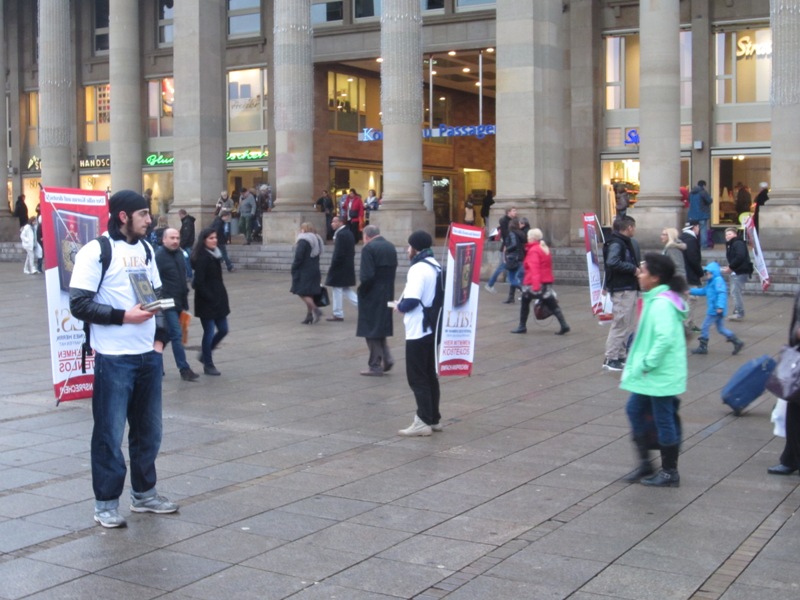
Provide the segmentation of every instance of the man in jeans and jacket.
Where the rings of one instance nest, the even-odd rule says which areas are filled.
[[[726,255],[728,266],[722,269],[723,273],[729,274],[731,292],[734,302],[734,311],[728,320],[740,320],[744,318],[744,307],[742,293],[744,287],[753,272],[753,265],[750,259],[746,243],[738,237],[738,230],[734,227],[729,227],[725,229],[726,249]]]
[[[627,215],[616,219],[613,223],[613,232],[606,244],[604,249],[605,275],[606,279],[604,292],[611,295],[613,320],[607,338],[603,368],[612,371],[619,371],[623,369],[627,354],[627,342],[634,329],[636,308],[639,286],[638,280],[641,258],[638,243],[633,239],[635,232],[635,220]]]
[[[239,209],[240,221],[239,225],[240,233],[244,233],[246,240],[245,245],[250,245],[252,240],[253,227],[253,223],[256,211],[256,201],[251,189],[243,189],[239,204]]]
[[[124,527],[126,522],[117,509],[126,478],[126,461],[121,448],[127,423],[129,427],[128,446],[130,460],[131,510],[135,512],[172,513],[178,511],[178,505],[157,494],[155,461],[159,451],[162,437],[162,352],[166,337],[163,327],[157,327],[155,313],[143,309],[134,291],[132,278],[146,278],[158,295],[161,287],[161,279],[151,249],[144,239],[151,221],[148,204],[144,197],[132,190],[120,190],[110,198],[110,215],[108,226],[111,250],[111,259],[106,272],[102,273],[100,241],[93,240],[82,247],[77,254],[70,284],[70,307],[73,317],[90,323],[91,343],[94,353],[94,382],[92,404],[94,424],[91,442],[92,485],[95,497],[94,520],[105,528]]]
[[[172,352],[182,380],[192,382],[198,379],[199,375],[192,371],[188,362],[183,344],[183,333],[180,323],[181,312],[189,310],[187,280],[183,253],[180,247],[180,233],[175,229],[169,228],[164,231],[161,245],[156,252],[155,258],[162,282],[162,298],[172,298],[175,304],[174,308],[163,310],[165,324],[172,346]]]

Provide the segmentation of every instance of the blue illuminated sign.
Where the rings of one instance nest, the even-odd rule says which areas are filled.
[[[496,135],[496,125],[478,125],[450,126],[446,124],[441,124],[435,128],[424,128],[422,131],[422,138],[455,137],[474,137],[478,139],[482,139],[489,135]],[[359,141],[369,142],[383,140],[383,131],[372,128],[364,128],[358,135]]]

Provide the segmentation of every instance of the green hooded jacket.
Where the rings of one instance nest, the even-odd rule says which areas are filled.
[[[686,303],[681,295],[669,290],[668,285],[660,285],[643,294],[643,306],[635,338],[627,359],[620,383],[621,389],[645,395],[659,397],[673,396],[686,392],[687,366],[686,341],[683,323],[688,313]]]

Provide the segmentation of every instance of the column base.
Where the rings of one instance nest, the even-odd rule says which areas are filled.
[[[758,234],[763,251],[790,250],[797,250],[797,233],[800,229],[800,190],[793,190],[788,192],[771,192],[769,201],[759,209],[759,225]]]
[[[263,214],[262,221],[263,232],[262,237],[264,244],[270,244],[283,243],[294,244],[301,224],[308,221],[315,227],[316,231],[324,240],[326,236],[325,213],[316,212],[313,208],[306,209],[278,211],[274,210]]]
[[[638,242],[643,255],[646,251],[659,251],[663,249],[663,244],[660,239],[660,235],[664,228],[672,227],[677,229],[680,234],[683,226],[683,207],[670,198],[667,206],[660,205],[650,201],[638,203],[627,210],[627,215],[635,219],[636,223],[635,237]]]
[[[383,208],[370,214],[370,224],[378,226],[384,238],[399,247],[406,246],[409,235],[417,230],[427,231],[435,239],[435,214],[431,211],[427,211],[420,204],[419,207],[411,210],[402,210]]]

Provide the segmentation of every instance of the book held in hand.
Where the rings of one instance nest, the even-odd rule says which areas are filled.
[[[156,294],[146,273],[141,272],[129,273],[129,276],[136,296],[143,310],[152,312],[165,309],[174,308],[175,304],[172,298],[159,299]]]

